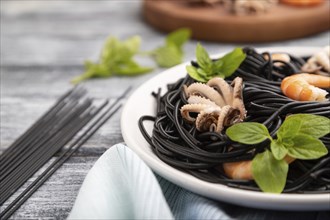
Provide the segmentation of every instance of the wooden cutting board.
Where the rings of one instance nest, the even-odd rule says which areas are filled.
[[[330,0],[325,1],[323,4],[311,7],[295,7],[282,4],[275,6],[267,13],[256,15],[249,15],[239,16],[231,14],[224,9],[220,4],[213,7],[201,6],[192,6],[183,1],[163,0],[145,0],[143,6],[143,13],[146,21],[156,28],[166,32],[169,32],[182,27],[187,27],[191,29],[193,34],[193,38],[203,40],[226,42],[238,42],[242,43],[255,42],[265,42],[278,41],[303,37],[325,31],[330,29]]]

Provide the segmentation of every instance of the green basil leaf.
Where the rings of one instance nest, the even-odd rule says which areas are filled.
[[[197,68],[197,73],[206,78],[209,80],[207,73],[202,69],[201,68]]]
[[[267,129],[264,125],[259,123],[253,122],[244,122],[242,123],[234,124],[226,130],[226,133],[229,138],[234,141],[245,144],[256,144],[261,142],[267,139],[267,138],[271,139],[271,138]]]
[[[278,160],[282,160],[286,155],[288,153],[288,149],[280,142],[278,140],[274,140],[272,141],[271,142],[271,151],[276,159]]]
[[[301,125],[300,126],[299,133],[309,135],[318,138],[322,137],[330,133],[330,119],[326,117],[310,114],[296,114],[288,116],[283,124],[287,123],[285,122],[292,123],[296,123],[297,120],[300,120]]]
[[[203,48],[201,44],[198,43],[196,49],[196,56],[198,65],[199,65],[197,73],[202,73],[202,75],[206,75],[206,77],[202,77],[202,78],[206,78],[206,80],[210,80],[212,78],[217,76],[218,77],[224,78],[229,76],[234,73],[235,70],[239,67],[246,57],[246,56],[242,49],[241,48],[237,48],[232,51],[233,52],[228,53],[222,57],[215,61],[212,61],[207,51]]]
[[[301,159],[317,159],[329,153],[328,152],[328,151],[324,144],[318,139],[314,137],[308,135],[298,134],[292,138],[293,144],[293,146],[288,148],[288,155],[289,155],[294,158]]]
[[[153,69],[149,67],[145,67],[141,66],[135,62],[133,58],[139,51],[141,42],[141,38],[138,36],[134,36],[124,41],[121,41],[115,37],[109,37],[104,44],[103,48],[102,48],[99,62],[95,63],[88,61],[85,62],[85,72],[81,75],[74,78],[71,82],[74,83],[78,83],[89,78],[102,77],[107,77],[111,76],[115,74],[124,75],[131,75],[131,76],[148,72]]]
[[[224,63],[225,62],[221,59],[217,60],[213,63],[213,65],[212,69],[217,71],[218,76],[219,74],[219,69],[220,71],[223,67]]]
[[[300,128],[301,128],[302,122],[300,119],[296,118],[291,118],[290,120],[289,116],[283,123],[277,132],[277,137],[281,140],[285,142],[286,140],[290,139],[299,132]]]
[[[246,58],[246,55],[241,48],[235,48],[233,51],[227,54],[221,58],[220,59],[223,63],[223,65],[222,65],[216,69],[213,70],[213,72],[219,74],[224,74],[226,78],[227,77],[234,73],[234,72]]]
[[[100,59],[100,63],[101,63],[110,67],[111,67],[115,64],[114,63],[118,62],[119,59],[120,61],[120,51],[122,47],[122,46],[119,40],[115,37],[109,37],[106,41],[102,49]]]
[[[85,61],[85,72],[82,74],[73,78],[71,81],[71,83],[75,84],[79,83],[84,80],[91,78],[102,77],[107,77],[112,75],[112,72],[108,70],[108,69],[106,66],[98,64],[96,64],[90,61]]]
[[[221,73],[220,73],[216,76],[222,78],[223,78],[223,79],[227,77],[223,74]]]
[[[203,75],[202,75],[197,72],[197,68],[196,68],[193,66],[188,65],[187,67],[186,65],[186,69],[190,77],[197,81],[202,82],[207,82],[207,79],[204,78]]]
[[[264,152],[256,155],[252,162],[252,170],[253,176],[255,181],[259,187],[263,192],[276,193],[281,193],[285,186],[288,170],[288,163],[283,160],[277,160],[270,151],[267,150]]]
[[[128,75],[132,76],[148,72],[153,68],[140,66],[132,57],[139,53],[141,42],[141,38],[138,36],[133,36],[124,41],[121,41],[115,37],[109,37],[107,38],[101,51],[100,59],[98,63],[89,63],[85,65],[86,72],[72,80],[73,83],[78,83],[83,80],[94,77],[106,77],[114,75],[112,74],[124,75]],[[166,44],[147,54],[153,56],[159,66],[164,67],[170,67],[178,64],[182,62],[183,53],[182,48],[183,44],[188,40],[191,34],[190,29],[183,28],[169,34],[166,38]]]
[[[171,67],[175,65],[180,64],[182,61],[182,54],[178,48],[173,44],[171,45],[169,45],[157,48],[153,53],[154,55],[155,60],[158,65],[158,66],[168,68],[166,67]]]
[[[285,139],[281,142],[283,145],[284,146],[287,148],[295,146],[294,145],[294,143],[292,139],[294,137],[289,137],[291,138],[287,138]]]
[[[141,43],[141,38],[138,36],[134,36],[130,38],[123,42],[124,47],[127,51],[129,54],[129,56],[130,58],[139,52]]]
[[[119,46],[112,52],[116,53],[112,56],[111,60],[112,58],[114,65],[112,66],[120,65],[124,63],[128,62],[133,59],[134,56],[138,53],[140,46],[141,39],[137,36],[135,36],[130,38],[125,41],[121,42],[119,42]],[[110,63],[107,61],[106,61],[106,62]]]
[[[140,66],[139,64],[132,60],[129,61],[123,65],[118,66],[114,67],[114,70],[116,74],[131,76],[136,75],[144,74],[144,73],[152,71],[152,68],[148,67]]]
[[[204,69],[205,72],[209,73],[212,69],[212,63],[213,63],[208,53],[205,49],[200,43],[198,43],[196,49],[196,54],[197,62],[200,67],[200,68]]]
[[[155,60],[158,66],[167,68],[181,63],[183,58],[183,52],[182,47],[186,41],[190,38],[191,32],[190,30],[186,28],[182,28],[170,33],[166,38],[166,40],[165,45],[162,46],[152,51],[151,54]]]
[[[182,28],[170,33],[166,38],[166,45],[170,45],[174,44],[182,53],[182,47],[189,39],[191,35],[191,30],[187,28]]]

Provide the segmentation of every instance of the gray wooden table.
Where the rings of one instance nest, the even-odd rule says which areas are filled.
[[[83,60],[88,59],[97,60],[102,43],[108,35],[113,35],[123,39],[133,35],[140,35],[143,41],[141,50],[150,50],[162,44],[165,34],[158,32],[145,23],[141,14],[141,0],[74,1],[37,1],[1,0],[1,144],[0,148],[1,152],[7,147],[21,134],[44,112],[48,109],[60,95],[72,87],[69,80],[83,72]],[[56,219],[63,219],[67,217],[72,207],[80,187],[87,173],[101,154],[113,145],[123,141],[120,128],[120,113],[118,113],[105,125],[84,145],[80,151],[60,168],[14,215],[16,219],[33,219],[37,218]],[[91,97],[113,99],[131,85],[135,88],[148,79],[158,74],[162,69],[156,68],[152,73],[136,77],[117,77],[91,80],[84,83]],[[329,43],[329,31],[315,36],[282,42],[252,45],[257,47],[280,46],[323,46]],[[203,42],[210,53],[217,53],[234,48],[238,44],[227,44]],[[185,47],[185,61],[194,58],[194,51],[197,41],[191,40]],[[143,58],[142,63],[148,65],[155,65],[149,60]]]

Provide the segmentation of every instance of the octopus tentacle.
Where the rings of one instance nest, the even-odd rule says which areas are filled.
[[[323,49],[323,50],[318,52],[308,59],[301,69],[303,72],[314,73],[321,75],[329,76],[330,74],[330,46],[328,46]]]
[[[240,114],[239,110],[235,109],[232,107],[228,105],[224,107],[223,107],[218,119],[217,126],[215,131],[219,133],[226,127],[230,126],[240,121]]]
[[[198,95],[206,98],[209,99],[214,102],[219,106],[221,107],[226,105],[225,101],[222,97],[217,91],[205,84],[199,83],[194,83],[189,86],[185,88],[185,92],[188,98],[189,97],[192,95]]]
[[[207,113],[203,111],[198,115],[198,116],[196,119],[196,129],[199,131],[214,131],[216,127],[218,119],[220,112],[215,112]]]
[[[193,95],[194,96],[190,96],[187,101],[188,101],[189,104],[196,104],[201,103],[199,104],[204,104],[216,107],[221,107],[219,106],[214,102],[204,97]]]
[[[221,110],[217,123],[216,132],[220,133],[223,129],[224,127],[224,123],[225,119],[229,112],[232,108],[231,106],[227,105],[225,106],[221,109]]]
[[[291,59],[289,55],[285,53],[273,53],[270,55],[272,60],[278,61],[282,61],[288,63],[292,60]],[[284,65],[283,63],[274,63],[274,65],[280,67]],[[268,55],[264,55],[264,58],[267,60],[269,60],[269,56]]]
[[[191,117],[190,113],[199,113],[203,111],[206,113],[219,112],[221,111],[221,108],[217,106],[212,106],[204,104],[187,104],[183,106],[182,106],[180,110],[181,112],[182,117],[189,122],[195,122],[196,119],[192,117]]]
[[[325,49],[324,51],[316,54],[315,57],[318,64],[323,67],[326,71],[330,72],[330,61],[329,57],[330,58],[329,54],[326,53],[328,53]],[[330,50],[329,48],[328,50]]]
[[[243,120],[246,116],[246,111],[243,100],[243,82],[242,78],[238,77],[237,77],[233,80],[232,85],[234,87],[233,92],[233,100],[232,107],[238,109],[240,112],[240,120],[243,121]]]
[[[207,82],[207,85],[216,89],[221,95],[225,101],[227,105],[231,105],[233,101],[231,94],[232,94],[233,90],[231,86],[223,79],[219,77],[214,77],[216,78],[213,78]]]

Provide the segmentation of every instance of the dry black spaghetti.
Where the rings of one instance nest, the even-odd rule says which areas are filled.
[[[194,80],[187,76],[168,86],[168,91],[162,96],[160,90],[152,94],[155,98],[157,103],[156,116],[144,116],[140,118],[139,125],[141,132],[152,148],[154,152],[161,160],[170,165],[208,182],[221,183],[233,187],[258,191],[260,190],[253,180],[234,180],[227,177],[222,168],[221,164],[227,162],[234,162],[254,159],[255,155],[269,148],[269,141],[267,140],[259,144],[251,146],[232,142],[224,133],[202,132],[197,131],[195,125],[186,123],[181,117],[180,109],[187,101],[181,86],[192,84]],[[273,138],[287,115],[295,113],[306,113],[330,117],[330,101],[318,102],[309,102],[295,101],[282,94],[280,87],[281,80],[285,77],[298,72],[306,60],[290,55],[291,61],[287,62],[272,60],[269,53],[258,54],[252,47],[243,49],[247,55],[245,60],[230,78],[225,79],[229,82],[237,76],[243,78],[244,82],[243,98],[247,113],[246,121],[263,123],[268,129]],[[330,154],[316,160],[297,160],[290,164],[290,168],[284,193],[321,193],[330,192]],[[152,135],[148,134],[144,126],[144,121],[154,121]],[[328,134],[320,139],[330,151],[330,135]],[[273,65],[280,62],[282,65]],[[197,66],[196,62],[191,64]]]

